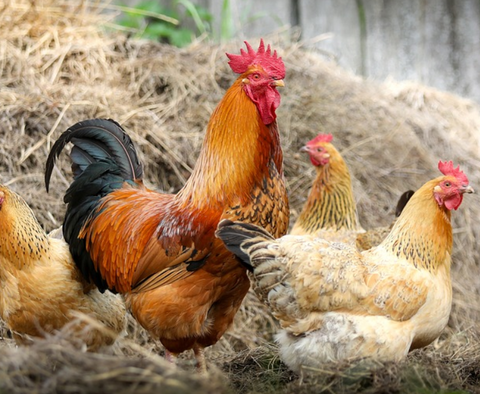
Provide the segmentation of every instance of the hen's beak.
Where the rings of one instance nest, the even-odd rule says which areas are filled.
[[[462,186],[458,189],[463,193],[474,193],[474,189],[469,185],[467,186]]]
[[[300,151],[303,152],[308,152],[310,150],[308,146],[304,146],[300,148]]]
[[[280,79],[278,80],[274,80],[273,85],[277,87],[284,87],[285,85],[284,81],[282,80],[284,79]]]

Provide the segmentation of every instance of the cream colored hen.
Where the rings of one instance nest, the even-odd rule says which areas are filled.
[[[216,234],[243,262],[252,266],[256,292],[269,306],[284,330],[277,335],[281,357],[292,370],[299,372],[304,367],[317,367],[324,363],[365,357],[381,360],[402,360],[411,349],[426,346],[439,336],[446,325],[450,314],[452,295],[450,270],[453,239],[450,219],[452,210],[460,206],[464,194],[473,192],[464,173],[450,162],[439,162],[439,169],[444,175],[428,182],[414,194],[385,240],[379,246],[359,253],[353,245],[334,243],[311,236],[288,235],[276,240],[266,231],[256,226],[239,222],[221,221]]]

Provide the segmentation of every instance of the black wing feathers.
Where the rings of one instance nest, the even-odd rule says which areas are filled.
[[[236,255],[247,269],[252,272],[253,268],[250,260],[250,256],[247,252],[252,245],[256,244],[260,241],[269,241],[274,240],[274,237],[264,229],[256,225],[244,222],[233,221],[224,219],[219,224],[215,233],[218,238],[222,240],[228,250]]]

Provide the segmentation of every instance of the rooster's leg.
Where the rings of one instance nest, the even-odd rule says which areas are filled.
[[[198,373],[207,373],[207,369],[204,351],[204,348],[197,344],[193,347],[193,348],[195,356],[197,361],[197,365],[196,365]]]
[[[177,360],[178,355],[169,351],[166,348],[165,350],[165,358],[166,360],[176,366]]]

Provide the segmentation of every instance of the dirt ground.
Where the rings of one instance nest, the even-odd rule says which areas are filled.
[[[83,1],[44,1],[41,5],[23,0],[12,0],[0,7],[0,179],[26,199],[47,231],[61,225],[64,209],[62,197],[71,176],[66,158],[62,158],[53,174],[50,194],[45,191],[43,174],[49,149],[60,133],[79,120],[109,116],[123,125],[141,153],[148,184],[169,193],[178,191],[190,174],[196,160],[209,116],[235,77],[227,65],[226,52],[237,52],[244,43],[213,44],[197,42],[185,49],[134,39],[111,28],[113,20],[98,8]],[[291,373],[278,357],[273,338],[278,323],[252,293],[247,296],[231,330],[207,352],[209,374],[205,377],[193,373],[192,355],[184,356],[177,370],[163,360],[161,346],[130,318],[128,335],[111,348],[90,354],[66,341],[68,329],[28,347],[16,347],[4,326],[0,347],[0,392],[21,393],[81,393],[213,392],[217,393],[422,392],[480,392],[480,247],[477,241],[480,231],[479,193],[467,196],[459,210],[452,213],[454,226],[453,309],[448,326],[439,339],[424,349],[412,352],[404,363],[333,365],[306,378]],[[420,187],[426,181],[438,175],[437,160],[452,160],[461,166],[475,189],[480,189],[480,107],[474,102],[410,82],[373,82],[349,74],[297,39],[294,30],[265,38],[283,57],[287,71],[278,116],[293,223],[305,201],[315,171],[298,149],[320,132],[332,134],[351,171],[361,224],[366,228],[388,224],[393,219],[396,199],[403,191]]]

